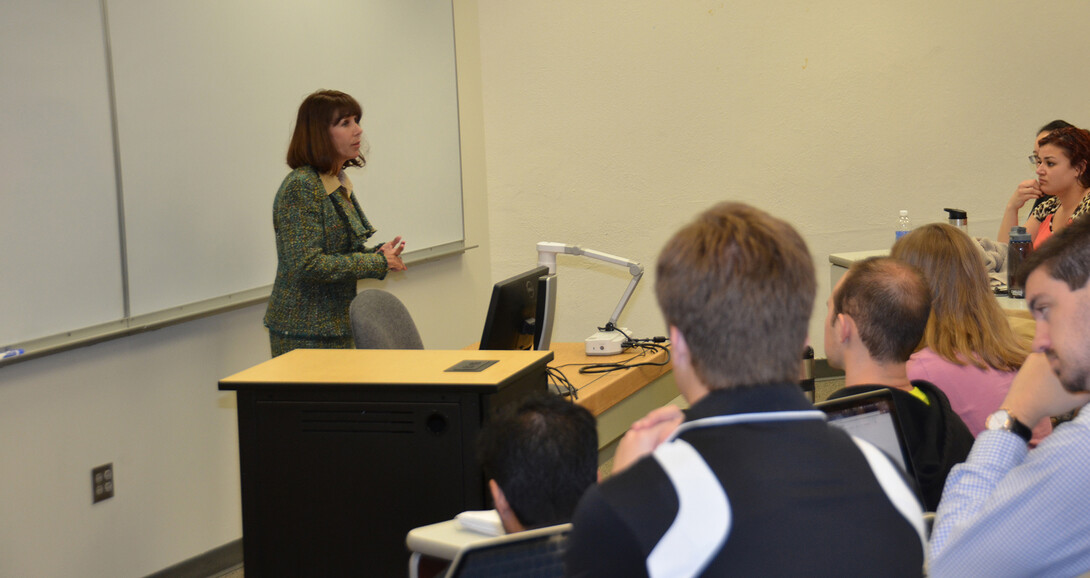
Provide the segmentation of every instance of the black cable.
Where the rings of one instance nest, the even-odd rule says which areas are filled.
[[[664,343],[669,339],[664,336],[656,336],[649,338],[641,338],[629,339],[629,343],[626,343],[625,346],[630,347],[636,344],[641,343],[653,343],[657,344]]]
[[[578,394],[576,389],[567,377],[559,369],[547,366],[546,369],[549,384],[556,388],[557,394],[563,397],[570,397],[574,400],[578,400]]]
[[[633,338],[620,328],[611,323],[607,322],[606,326],[596,328],[601,332],[610,332],[615,331],[622,334],[626,340],[622,345],[622,350],[635,347],[642,343],[654,343],[659,344],[667,342],[668,338],[664,336],[658,336],[647,338]]]
[[[630,348],[637,348],[652,351],[652,352],[661,350],[666,352],[666,359],[661,362],[652,362],[628,363],[633,360],[643,356],[642,352],[627,359],[619,362],[601,363],[584,365],[578,370],[582,374],[598,374],[644,366],[664,366],[670,362],[670,353],[668,348],[657,343],[646,343],[641,340],[633,341],[630,338]]]

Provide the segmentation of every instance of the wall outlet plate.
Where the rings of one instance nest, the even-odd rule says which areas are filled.
[[[92,469],[92,478],[93,504],[114,497],[114,475],[112,463],[108,463]]]

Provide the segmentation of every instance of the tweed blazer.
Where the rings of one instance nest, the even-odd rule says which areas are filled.
[[[328,194],[320,176],[313,167],[306,166],[295,169],[287,175],[276,195],[273,207],[273,220],[278,260],[277,272],[263,323],[271,330],[290,337],[318,338],[351,336],[349,306],[356,293],[356,280],[364,278],[384,279],[388,271],[386,257],[377,251],[381,244],[369,248],[364,244],[375,232],[353,194],[346,200],[343,186]]]

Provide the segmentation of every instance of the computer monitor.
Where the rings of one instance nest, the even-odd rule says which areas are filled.
[[[548,274],[548,267],[541,266],[499,282],[494,285],[479,349],[484,350],[510,350],[549,349],[552,323],[555,314],[556,286],[556,276]]]

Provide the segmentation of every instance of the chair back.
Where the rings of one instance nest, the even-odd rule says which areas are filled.
[[[447,572],[446,578],[563,578],[563,557],[572,524],[554,526],[506,535],[465,545],[459,551]]]
[[[350,317],[355,346],[360,349],[424,349],[421,337],[413,320],[407,309],[397,297],[386,291],[379,289],[365,289],[354,298],[350,306]]]

